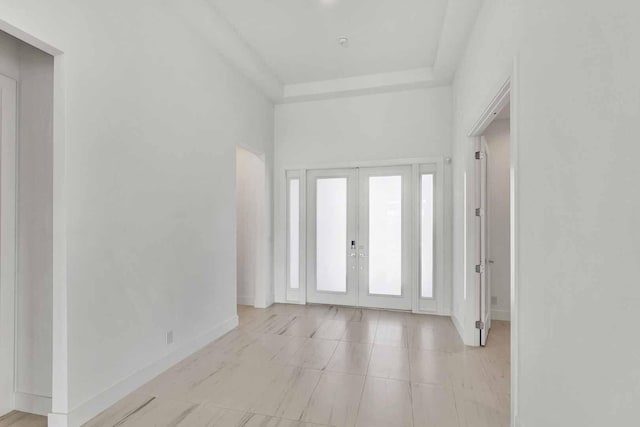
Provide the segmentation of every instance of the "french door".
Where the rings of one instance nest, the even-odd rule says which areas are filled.
[[[308,192],[307,302],[316,303],[410,310],[412,305],[411,268],[411,167],[407,166],[309,171],[307,176]]]

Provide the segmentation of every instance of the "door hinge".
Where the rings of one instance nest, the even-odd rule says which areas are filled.
[[[484,156],[484,152],[478,151],[476,152],[475,153],[475,159],[478,160],[484,159],[485,155]]]
[[[485,269],[484,270],[484,265],[476,265],[475,268],[476,273],[484,273]]]
[[[476,321],[475,325],[476,327],[476,329],[484,330],[485,327],[484,322],[480,321]]]
[[[475,213],[476,216],[479,217],[483,216],[484,214],[484,210],[481,208],[476,208]]]

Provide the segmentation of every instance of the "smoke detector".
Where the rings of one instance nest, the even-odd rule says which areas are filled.
[[[346,48],[349,46],[349,38],[345,36],[342,36],[337,39],[338,43],[341,47]]]

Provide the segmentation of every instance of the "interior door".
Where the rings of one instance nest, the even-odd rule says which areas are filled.
[[[309,171],[307,176],[308,194],[307,285],[307,301],[311,303],[354,306],[358,304],[357,279],[358,257],[357,248],[357,169],[352,169],[327,170]]]
[[[491,293],[488,268],[488,230],[487,226],[488,204],[488,191],[487,168],[488,152],[485,140],[481,138],[477,159],[478,163],[479,201],[479,216],[479,269],[480,290],[479,301],[480,323],[479,327],[480,335],[480,345],[485,347],[488,337],[491,326]]]
[[[359,169],[359,206],[358,259],[359,305],[368,307],[407,310],[412,309],[411,269],[411,166],[388,167],[364,168]]]
[[[16,143],[17,103],[17,82],[0,74],[0,253],[0,387],[0,416],[5,414],[15,409],[15,367],[16,363],[15,350],[16,335],[15,312],[16,290]]]

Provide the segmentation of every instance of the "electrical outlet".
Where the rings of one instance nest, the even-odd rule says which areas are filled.
[[[171,345],[172,344],[174,340],[174,336],[173,331],[168,331],[166,335],[166,341],[167,345]]]
[[[491,300],[492,305],[497,305],[498,301],[498,300],[497,296],[493,296],[492,295]]]

